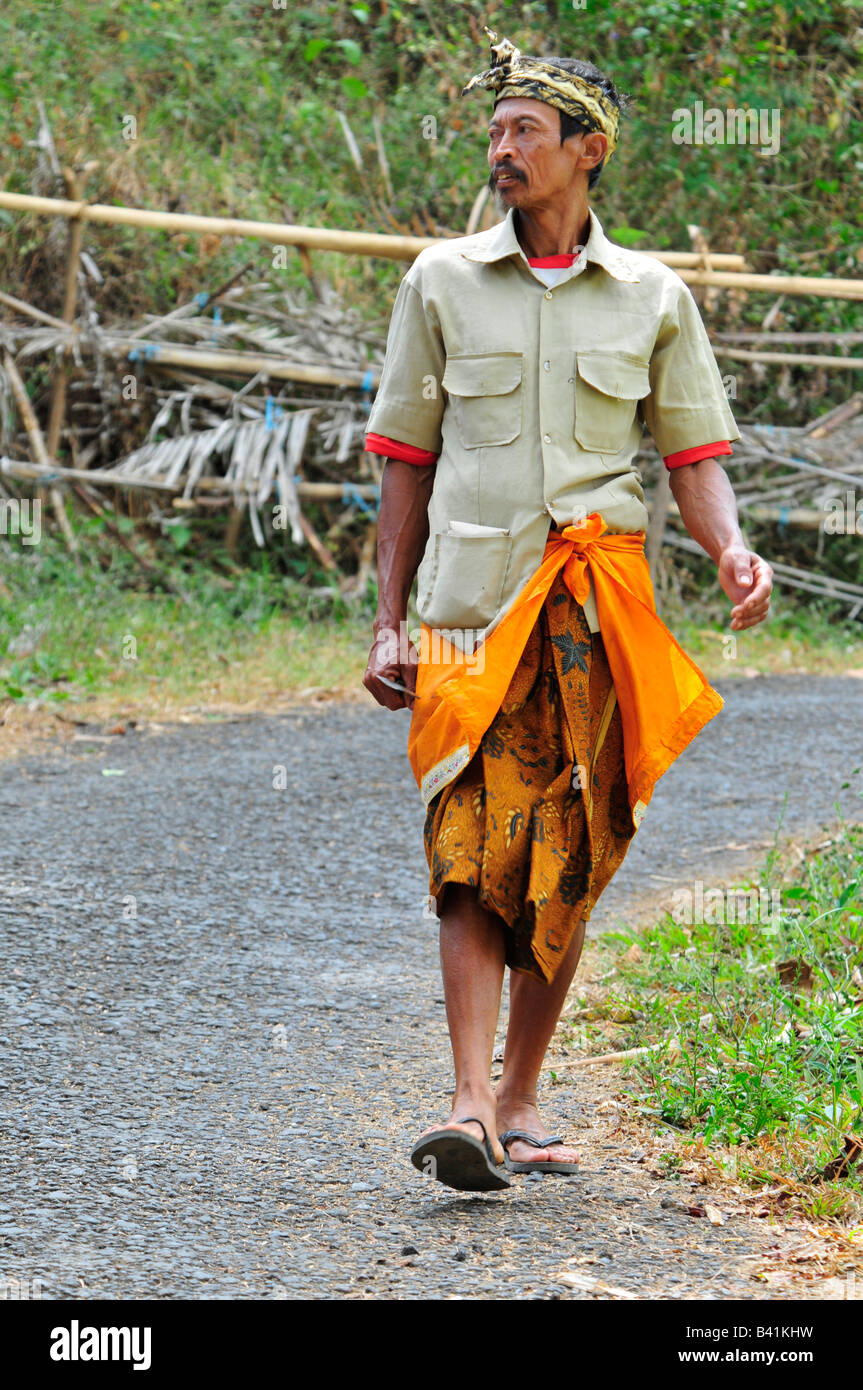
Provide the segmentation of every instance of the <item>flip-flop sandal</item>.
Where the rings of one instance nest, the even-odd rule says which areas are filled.
[[[516,1173],[555,1173],[563,1175],[576,1174],[582,1165],[576,1163],[550,1160],[536,1161],[515,1161],[511,1159],[506,1145],[516,1138],[524,1141],[538,1149],[545,1149],[565,1143],[561,1137],[555,1136],[540,1140],[526,1132],[518,1129],[511,1129],[501,1135],[500,1140],[504,1149],[506,1170]]]
[[[460,1125],[473,1121],[481,1125],[483,1132],[483,1141],[460,1130],[442,1129],[422,1137],[413,1147],[410,1154],[411,1163],[420,1171],[455,1189],[473,1191],[486,1191],[507,1188],[511,1185],[504,1175],[501,1166],[496,1163],[486,1129],[482,1121],[473,1116],[455,1121]]]

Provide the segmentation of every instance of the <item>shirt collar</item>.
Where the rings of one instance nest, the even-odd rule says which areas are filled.
[[[489,263],[514,255],[519,255],[527,264],[527,259],[516,235],[514,224],[514,209],[510,207],[504,220],[485,232],[477,234],[472,240],[473,244],[460,252],[464,257],[471,260]],[[602,266],[613,278],[630,283],[638,283],[640,278],[625,250],[608,241],[599,220],[591,207],[589,213],[590,230],[586,247],[586,260]]]

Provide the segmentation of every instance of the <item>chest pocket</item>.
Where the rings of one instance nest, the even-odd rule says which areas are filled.
[[[635,419],[637,403],[651,392],[648,364],[632,356],[607,352],[578,351],[575,360],[574,438],[584,450],[615,454],[624,448]]]
[[[511,443],[521,433],[523,425],[523,354],[512,352],[448,357],[441,383],[449,396],[449,406],[453,412],[462,446],[469,449]]]

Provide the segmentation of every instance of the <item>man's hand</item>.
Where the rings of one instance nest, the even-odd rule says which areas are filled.
[[[407,661],[399,661],[399,649],[405,640],[401,633],[405,629],[402,623],[401,632],[384,628],[378,632],[371,650],[366,671],[363,678],[363,684],[372,694],[378,703],[389,709],[412,707],[413,699],[383,683],[379,677],[400,683],[411,692],[415,692],[417,668],[419,656],[412,643],[407,643]]]
[[[669,484],[683,521],[690,534],[717,563],[719,584],[732,603],[730,627],[740,630],[759,624],[767,616],[772,588],[773,571],[769,564],[745,545],[739,526],[734,492],[724,470],[716,458],[707,458],[698,462],[670,469]]]
[[[733,604],[730,625],[732,629],[741,630],[762,622],[768,614],[772,589],[773,571],[768,563],[742,545],[735,544],[725,547],[720,556],[718,577],[720,585]]]
[[[374,627],[374,640],[363,682],[378,703],[389,709],[412,707],[413,699],[383,683],[380,677],[397,682],[414,692],[419,654],[407,639],[406,616],[410,591],[429,533],[428,506],[434,482],[435,466],[422,467],[388,458],[383,474],[378,529],[378,607]]]

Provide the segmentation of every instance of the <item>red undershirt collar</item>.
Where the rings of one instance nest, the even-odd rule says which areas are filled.
[[[574,262],[576,258],[576,253],[561,253],[550,256],[527,258],[530,266],[538,268],[565,268],[571,266]]]

